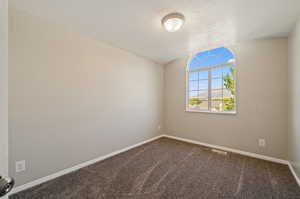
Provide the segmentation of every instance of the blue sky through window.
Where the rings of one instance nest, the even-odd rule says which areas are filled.
[[[202,52],[195,55],[192,59],[189,66],[189,70],[211,66],[217,65],[219,64],[223,64],[234,61],[234,56],[230,50],[224,47],[219,47],[221,48],[218,48]]]

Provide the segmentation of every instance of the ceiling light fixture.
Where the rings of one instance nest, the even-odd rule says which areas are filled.
[[[167,15],[162,19],[162,24],[167,31],[170,32],[175,32],[179,30],[181,28],[184,23],[185,17],[180,13],[171,13]]]

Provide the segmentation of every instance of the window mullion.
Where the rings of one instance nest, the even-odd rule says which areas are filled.
[[[211,111],[211,105],[212,101],[211,103],[212,89],[212,81],[211,83],[212,79],[212,72],[211,70],[213,69],[209,69],[208,72],[208,110]]]
[[[199,73],[198,71],[197,74],[197,95],[199,100],[200,95],[199,86],[200,82],[199,78],[200,80]]]
[[[186,109],[187,110],[189,110],[189,106],[190,94],[190,90],[189,85],[190,79],[189,81],[190,77],[189,79],[190,72],[186,71],[186,103],[185,101],[186,105],[185,103]]]
[[[222,110],[221,110],[223,113],[224,109],[224,77],[223,73],[224,67],[222,69],[222,81],[221,79],[222,83],[221,85],[222,87]]]

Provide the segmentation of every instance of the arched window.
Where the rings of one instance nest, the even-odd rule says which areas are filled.
[[[225,113],[236,113],[236,71],[235,58],[232,52],[228,49],[224,47],[218,48],[202,52],[197,54],[191,58],[188,64],[186,72],[187,76],[186,111],[204,112]]]

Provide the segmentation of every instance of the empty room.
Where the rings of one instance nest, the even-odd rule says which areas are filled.
[[[300,0],[105,0],[0,0],[0,198],[7,199],[300,199]]]

